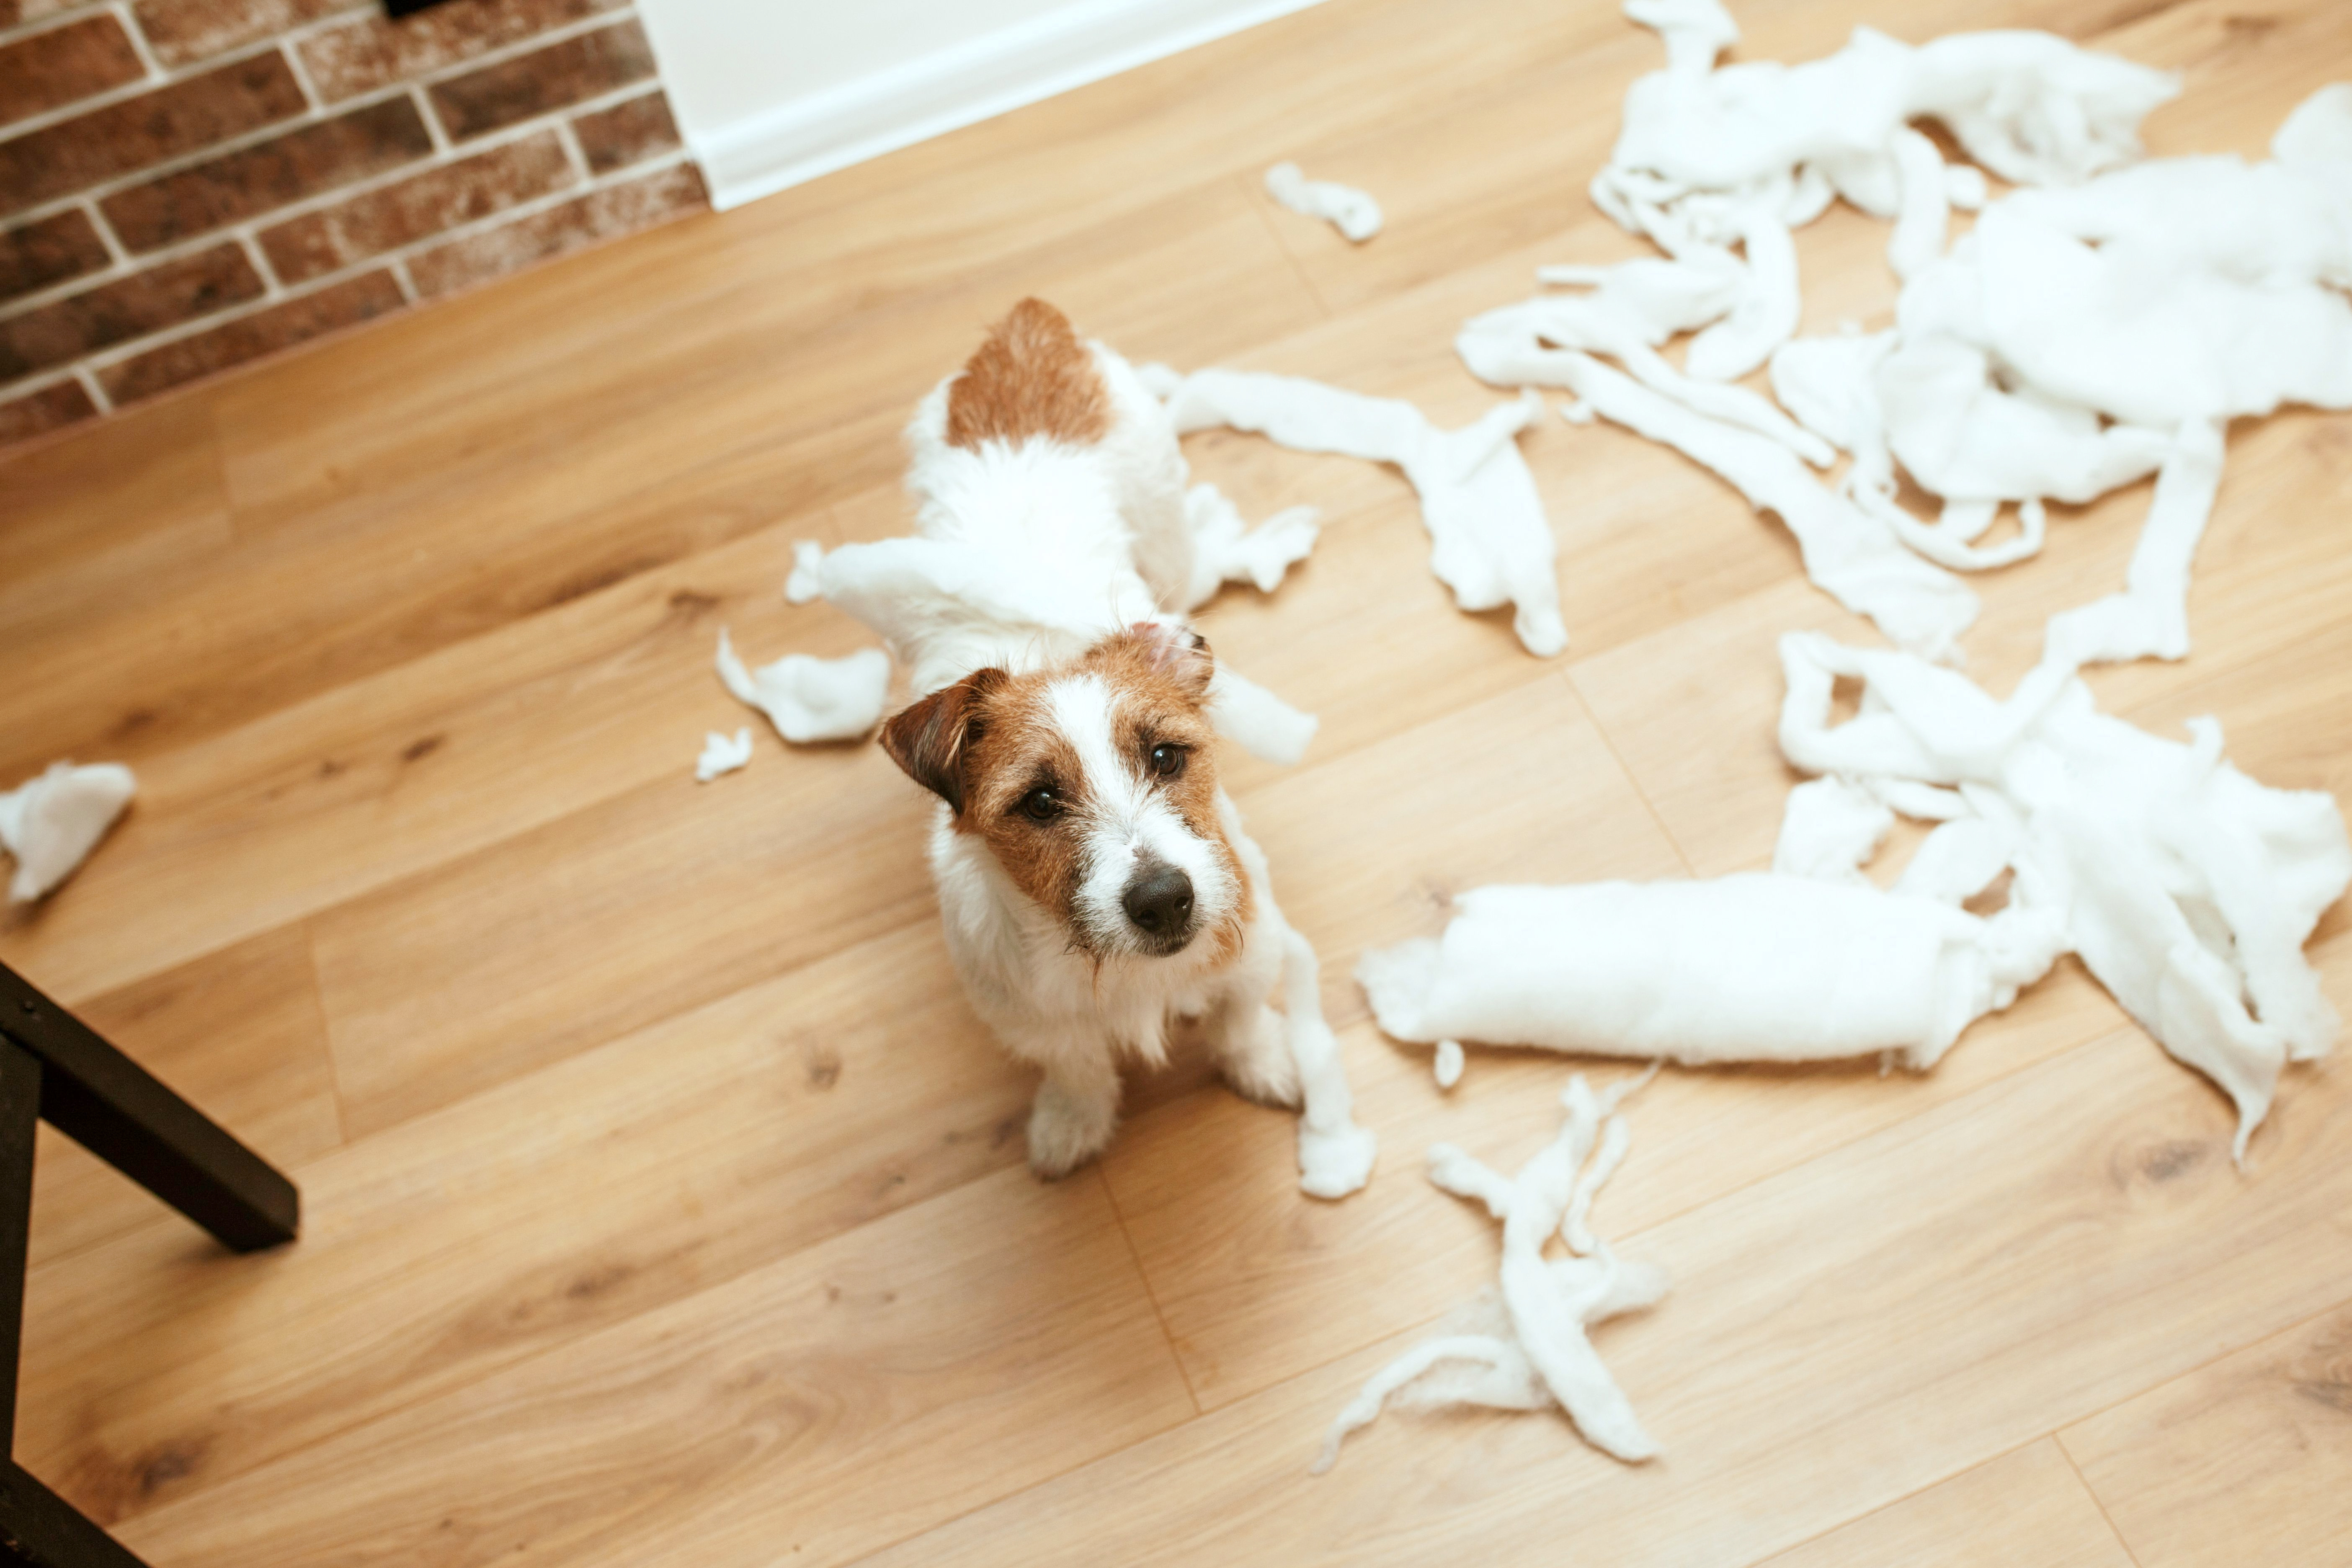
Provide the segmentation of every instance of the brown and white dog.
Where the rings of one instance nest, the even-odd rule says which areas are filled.
[[[1194,594],[1194,543],[1184,515],[1184,468],[1169,419],[1121,358],[1077,337],[1058,310],[1026,300],[923,405],[908,434],[921,540],[888,542],[925,552],[931,581],[952,576],[962,593],[937,613],[898,616],[893,645],[923,696],[884,725],[883,746],[912,778],[940,797],[929,851],[949,949],[974,1007],[1011,1053],[1045,1071],[1029,1123],[1029,1160],[1042,1175],[1059,1176],[1100,1152],[1116,1130],[1121,1057],[1160,1063],[1171,1015],[1202,1018],[1226,1079],[1252,1099],[1294,1105],[1300,1087],[1283,1015],[1269,1007],[1290,939],[1272,899],[1265,862],[1216,779],[1213,656],[1180,613]]]

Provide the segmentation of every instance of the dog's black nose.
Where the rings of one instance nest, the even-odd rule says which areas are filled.
[[[1193,887],[1186,873],[1174,866],[1162,866],[1146,872],[1126,889],[1122,898],[1123,909],[1136,926],[1153,936],[1166,938],[1184,931],[1193,907]]]

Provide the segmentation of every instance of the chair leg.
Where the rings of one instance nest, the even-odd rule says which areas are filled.
[[[0,1431],[12,1450],[37,1122],[41,1104],[44,1075],[39,1061],[10,1041],[0,1041],[0,1417],[7,1424]],[[0,1557],[45,1568],[143,1568],[141,1561],[10,1459],[0,1459]]]
[[[37,1060],[10,1042],[0,1039],[0,1454],[12,1454],[26,1277],[36,1132],[41,1089],[41,1068]]]
[[[292,1240],[299,1227],[299,1196],[288,1179],[17,974],[0,964],[0,1032],[39,1063],[39,1115],[235,1250],[257,1250]]]
[[[146,1563],[12,1461],[0,1461],[0,1551],[11,1561],[47,1568],[147,1568]]]

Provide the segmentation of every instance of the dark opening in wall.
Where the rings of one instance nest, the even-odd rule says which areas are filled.
[[[383,0],[386,12],[391,17],[399,18],[447,2],[447,0]]]

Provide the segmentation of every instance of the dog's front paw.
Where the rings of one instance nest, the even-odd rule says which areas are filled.
[[[1220,1067],[1229,1084],[1244,1097],[1263,1104],[1296,1110],[1301,1102],[1301,1089],[1296,1058],[1289,1044],[1286,1019],[1268,1006],[1259,1005],[1248,1021],[1234,1024],[1220,1053]]]
[[[1034,1101],[1027,1134],[1028,1160],[1034,1172],[1046,1179],[1058,1179],[1096,1157],[1108,1144],[1116,1128],[1116,1102],[1077,1099],[1049,1079],[1040,1087]]]

